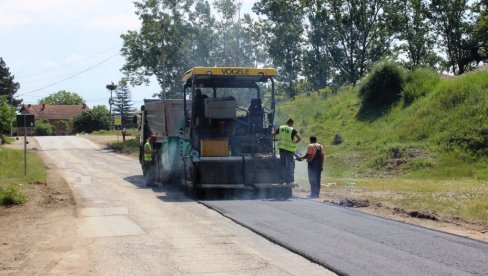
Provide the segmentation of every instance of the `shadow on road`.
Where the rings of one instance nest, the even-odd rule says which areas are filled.
[[[234,190],[230,189],[210,189],[200,194],[198,198],[187,197],[182,188],[176,185],[160,185],[153,187],[146,187],[145,183],[145,179],[143,175],[134,175],[123,178],[138,188],[143,189],[150,189],[158,193],[164,193],[166,194],[156,197],[165,202],[186,202],[198,200],[212,201],[229,200],[257,200],[280,201],[284,201],[291,200],[291,198],[270,192],[269,190],[242,190],[238,189]]]

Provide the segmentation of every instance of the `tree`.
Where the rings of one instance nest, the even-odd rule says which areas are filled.
[[[478,66],[480,62],[488,62],[488,0],[483,0],[472,5],[472,14],[478,15],[471,34],[469,38],[466,41],[461,47],[463,51],[463,56],[459,62],[459,67],[467,69],[472,68]]]
[[[253,10],[259,15],[263,15],[267,18],[262,20],[261,29],[265,34],[268,53],[280,72],[277,79],[283,81],[286,86],[286,92],[289,97],[293,97],[297,94],[295,86],[301,71],[302,50],[303,38],[302,40],[303,28],[302,20],[303,18],[303,12],[298,0],[262,0],[255,3]]]
[[[327,86],[333,76],[332,60],[325,46],[324,40],[329,38],[326,32],[325,19],[327,15],[322,7],[323,0],[304,0],[302,2],[308,19],[307,34],[307,47],[304,52],[303,61],[303,72],[307,79],[312,89],[317,91]]]
[[[82,112],[79,116],[73,118],[73,125],[74,131],[78,133],[81,132],[85,132],[90,133],[94,131],[101,130],[108,130],[110,127],[110,112],[103,104],[98,106],[94,106],[93,109]]]
[[[123,79],[119,81],[117,91],[116,89],[114,100],[114,105],[113,112],[121,115],[122,121],[122,127],[127,127],[132,125],[133,110],[133,106],[131,97],[131,93],[129,88],[127,79]]]
[[[70,92],[65,90],[61,90],[46,97],[39,100],[38,102],[42,104],[63,105],[80,105],[84,103],[85,102],[83,98],[77,94],[73,92]]]
[[[429,8],[427,4],[424,0],[402,0],[399,4],[399,15],[398,26],[402,26],[402,28],[398,30],[399,38],[403,42],[400,47],[401,52],[406,54],[408,56],[408,60],[406,63],[406,67],[412,69],[428,66],[431,67],[435,67],[440,60],[434,50],[434,46],[436,42],[435,38],[431,30],[431,21],[429,18]]]
[[[324,36],[323,42],[332,59],[335,66],[340,73],[336,78],[335,83],[350,83],[355,85],[368,71],[371,66],[389,55],[395,29],[390,25],[390,16],[393,8],[391,0],[347,0],[343,1],[337,0],[327,0],[320,3],[321,13],[325,14],[323,23],[324,28],[323,32]]]
[[[142,22],[142,28],[138,31],[131,31],[121,36],[123,40],[123,45],[121,51],[126,60],[122,70],[132,85],[138,85],[149,83],[149,77],[155,76],[162,89],[157,95],[162,98],[176,98],[180,93],[180,81],[182,74],[192,66],[192,61],[189,57],[191,42],[191,26],[188,20],[194,7],[194,0],[188,0],[174,1],[170,0],[142,0],[135,2],[136,12]]]
[[[3,137],[5,133],[9,132],[15,117],[15,110],[10,104],[8,101],[8,97],[6,96],[1,96],[0,99],[0,142],[3,143],[4,141]]]
[[[469,9],[468,4],[468,0],[433,0],[431,4],[431,14],[436,33],[441,42],[447,57],[446,64],[446,69],[455,74],[461,74],[466,70],[466,65],[462,63],[463,55],[463,51],[462,47],[466,38],[470,32],[472,25],[468,23],[468,14]]]
[[[19,83],[14,81],[14,75],[11,74],[9,69],[6,65],[5,61],[0,56],[0,96],[6,96],[7,98],[7,102],[11,104],[11,106],[17,107],[21,105],[22,100],[16,99],[14,98],[14,94],[17,92],[20,87]]]
[[[191,31],[188,39],[193,42],[189,43],[190,48],[189,52],[192,60],[192,64],[198,66],[214,66],[217,62],[212,55],[218,43],[219,43],[215,31],[215,19],[212,15],[211,7],[208,1],[202,0],[197,0],[195,4],[195,11],[192,12],[189,22]]]

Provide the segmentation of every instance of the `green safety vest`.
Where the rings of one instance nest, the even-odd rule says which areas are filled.
[[[278,140],[278,147],[279,149],[283,149],[291,152],[295,152],[296,150],[296,144],[292,136],[293,128],[286,125],[284,125],[279,127]]]
[[[147,161],[152,161],[152,154],[153,148],[152,144],[148,141],[147,141],[144,146],[144,160]],[[150,153],[146,153],[146,151],[150,151]]]

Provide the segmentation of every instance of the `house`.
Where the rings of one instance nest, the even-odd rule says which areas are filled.
[[[32,104],[22,105],[20,112],[21,114],[34,115],[36,123],[40,120],[48,121],[53,127],[53,135],[66,135],[71,134],[72,130],[72,122],[73,118],[80,115],[84,111],[89,110],[86,104],[78,105],[56,105],[42,104],[34,105]],[[23,129],[18,129],[18,135],[23,135]],[[28,130],[27,134],[32,134],[34,130]]]

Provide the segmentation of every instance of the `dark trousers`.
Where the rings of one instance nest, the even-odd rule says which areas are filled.
[[[279,149],[282,174],[283,180],[287,183],[293,183],[294,181],[294,168],[295,170],[294,153],[283,149]]]
[[[314,166],[310,166],[309,164],[308,169],[308,175],[311,188],[311,197],[318,197],[320,193],[321,171],[320,167]]]
[[[145,165],[144,163],[145,168],[146,186],[156,185],[155,184],[156,170],[154,161],[145,161]]]

